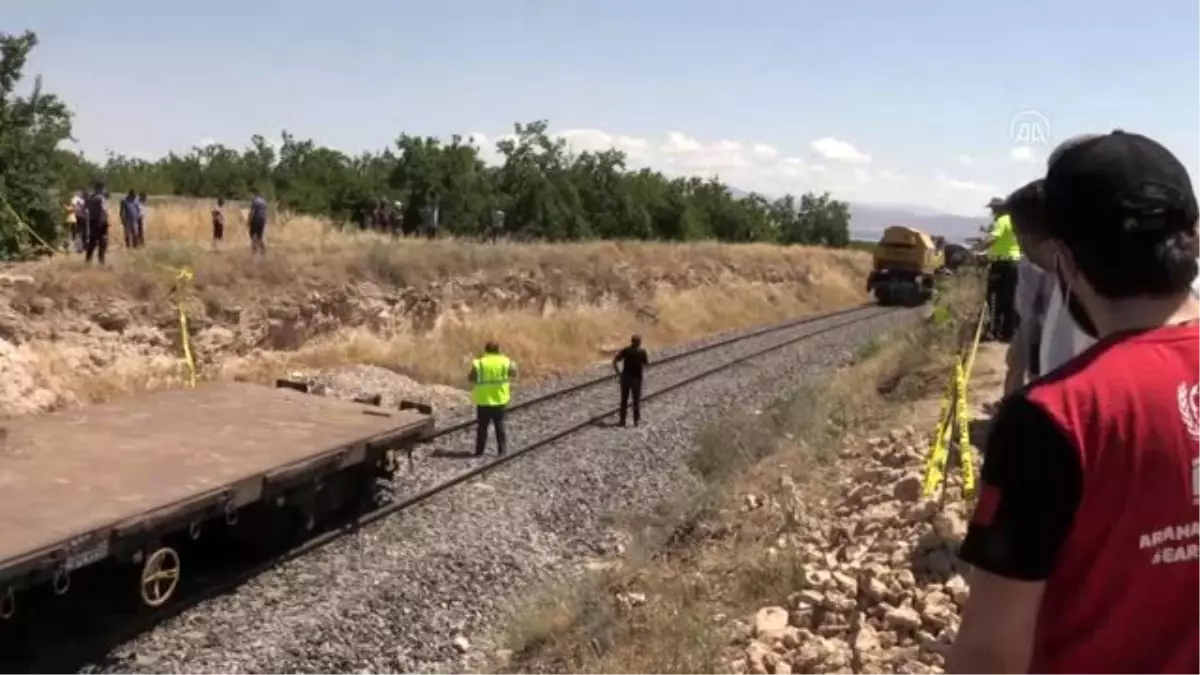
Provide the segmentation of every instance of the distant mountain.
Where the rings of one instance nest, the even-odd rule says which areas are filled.
[[[975,218],[949,214],[922,206],[868,204],[850,203],[852,237],[856,239],[873,240],[878,239],[886,227],[893,225],[903,225],[924,231],[934,235],[940,235],[953,242],[962,242],[969,237],[978,236],[980,226],[986,223],[986,217]]]
[[[886,227],[893,225],[903,225],[944,237],[949,241],[962,243],[966,238],[978,236],[980,225],[985,223],[985,217],[975,218],[950,214],[928,207],[918,205],[874,203],[868,204],[851,202],[850,206],[851,220],[851,236],[855,239],[872,241],[879,238]],[[739,199],[748,196],[751,192],[730,186],[730,194]],[[770,199],[774,197],[763,195]]]

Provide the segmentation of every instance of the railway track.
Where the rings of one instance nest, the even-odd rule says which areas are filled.
[[[54,635],[36,637],[24,654],[0,653],[0,668],[7,672],[63,672],[103,662],[107,653],[115,646],[128,641],[162,621],[183,612],[212,597],[229,592],[272,567],[304,555],[376,521],[388,517],[590,427],[617,413],[617,408],[596,403],[594,390],[613,381],[616,375],[596,377],[513,403],[510,409],[510,439],[521,439],[521,419],[534,415],[555,419],[557,430],[518,447],[505,456],[477,458],[454,450],[460,444],[471,444],[472,419],[455,422],[436,433],[415,461],[415,474],[399,477],[391,500],[336,527],[258,561],[203,560],[192,567],[203,571],[191,574],[190,584],[181,585],[177,596],[167,606],[155,611],[130,611],[101,597],[80,597],[84,605],[69,623],[54,623]],[[753,359],[845,327],[897,311],[866,305],[823,315],[807,317],[732,336],[658,359],[650,369],[648,385],[656,385],[642,397],[646,402]],[[713,352],[727,347],[732,352],[723,359]],[[711,363],[700,369],[695,365],[702,357]]]

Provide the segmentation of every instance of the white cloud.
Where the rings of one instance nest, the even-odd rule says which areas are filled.
[[[983,202],[995,189],[987,182],[950,177],[952,170],[937,174],[935,179],[907,177],[893,168],[881,166],[862,151],[834,138],[823,138],[809,146],[820,159],[805,157],[801,147],[775,147],[758,142],[725,138],[700,138],[676,129],[657,137],[637,137],[594,128],[578,128],[556,132],[555,136],[564,139],[573,152],[594,151],[615,148],[626,153],[628,166],[633,169],[651,168],[672,176],[719,177],[723,182],[741,189],[771,196],[829,191],[838,198],[854,201],[916,204],[957,213],[969,214],[981,212]],[[495,147],[497,141],[513,138],[512,134],[492,136],[477,132],[467,136],[479,145],[481,157],[491,165],[502,160]],[[925,166],[921,173],[936,174]]]
[[[636,138],[624,135],[613,135],[598,129],[570,129],[554,134],[566,140],[569,148],[574,152],[596,152],[614,148],[623,152],[627,155],[628,159],[635,160],[644,158],[648,149],[648,142],[644,139]]]
[[[753,152],[756,158],[763,160],[769,160],[774,158],[778,155],[778,151],[774,148],[768,145],[760,143],[753,144]]]
[[[688,153],[697,152],[703,150],[703,146],[698,140],[679,131],[671,131],[667,133],[667,142],[662,146],[662,150],[669,153]]]
[[[831,160],[850,163],[869,163],[871,159],[869,155],[861,151],[851,144],[832,137],[824,137],[811,143],[812,150],[824,158]]]
[[[957,158],[957,162],[962,165],[967,166],[972,166],[975,162],[974,158],[967,154],[960,154]]]
[[[1036,160],[1035,154],[1032,147],[1028,146],[1016,146],[1009,153],[1009,157],[1014,161],[1025,163],[1034,163]]]
[[[205,148],[209,146],[216,145],[220,142],[215,139],[208,137],[203,137],[196,141],[196,147]]]
[[[994,192],[994,187],[986,183],[971,181],[954,179],[949,177],[944,174],[939,174],[934,181],[936,185],[952,190],[977,193],[990,192]]]

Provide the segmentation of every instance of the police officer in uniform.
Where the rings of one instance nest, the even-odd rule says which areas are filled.
[[[989,264],[987,294],[992,319],[990,329],[992,336],[999,341],[1008,342],[1013,338],[1019,323],[1015,305],[1015,298],[1018,276],[1018,263],[1022,255],[1013,227],[1006,199],[994,198],[989,204],[994,220],[985,242]]]
[[[482,355],[473,361],[472,369],[467,379],[473,383],[473,398],[477,412],[477,421],[475,455],[482,455],[486,446],[489,424],[494,425],[499,454],[506,454],[507,440],[505,425],[505,412],[511,397],[510,382],[517,377],[517,368],[515,362],[501,352],[498,343],[489,340]]]

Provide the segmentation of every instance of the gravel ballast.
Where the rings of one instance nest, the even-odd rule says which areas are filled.
[[[485,635],[500,628],[508,607],[532,589],[577,570],[611,540],[608,524],[614,514],[647,512],[665,500],[699,485],[685,463],[695,447],[695,434],[728,409],[758,410],[801,384],[827,376],[873,336],[916,317],[916,312],[895,312],[869,319],[759,357],[644,403],[640,428],[594,426],[257,577],[233,593],[201,604],[118,649],[105,669],[114,672],[312,672],[413,671],[462,672]],[[512,414],[509,426],[511,450],[616,406],[615,382]],[[471,457],[473,428],[444,436],[418,452],[414,472],[403,471],[396,484],[399,497],[412,493],[495,456],[494,439],[484,459]],[[714,366],[787,339],[846,322],[854,315],[821,320],[717,349],[649,371],[645,390],[652,392]],[[562,380],[521,391],[517,400],[571,383]],[[579,382],[603,372],[595,369],[578,377]]]

